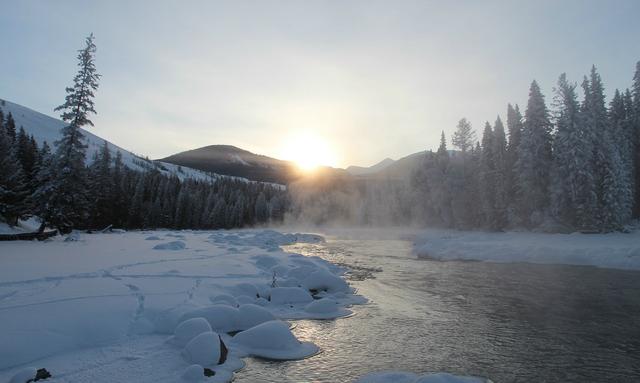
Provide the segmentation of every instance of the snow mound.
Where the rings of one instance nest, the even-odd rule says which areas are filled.
[[[238,302],[235,297],[232,296],[228,294],[221,294],[209,298],[212,303],[217,304],[223,304],[228,305],[234,307],[238,307]]]
[[[187,313],[182,316],[182,320],[201,317],[207,321],[213,330],[220,332],[226,333],[240,330],[239,325],[239,310],[233,307],[226,305],[218,304],[194,310]]]
[[[182,375],[182,380],[190,382],[201,382],[204,378],[204,368],[200,365],[194,364],[187,367]]]
[[[329,293],[345,292],[349,292],[350,290],[349,286],[345,280],[323,268],[320,268],[310,274],[307,278],[303,280],[303,287],[307,288],[308,290],[325,291]]]
[[[37,369],[34,367],[27,367],[20,370],[13,376],[9,382],[10,383],[21,383],[32,382],[35,378],[37,373]]]
[[[200,334],[191,340],[185,347],[183,351],[186,360],[194,364],[198,364],[202,366],[208,366],[217,365],[220,359],[221,351],[220,339],[217,333],[213,332],[206,332]]]
[[[271,289],[271,304],[283,304],[306,303],[311,302],[313,298],[310,293],[306,290],[302,288],[298,287],[278,287]]]
[[[274,315],[271,312],[260,306],[252,304],[242,304],[239,309],[239,327],[241,330],[245,330],[265,322],[271,321],[276,319]]]
[[[161,238],[157,236],[153,235],[154,236],[149,236],[144,239],[147,240],[154,241],[161,240]]]
[[[331,319],[350,315],[353,312],[340,306],[338,302],[333,299],[329,298],[323,298],[314,301],[305,306],[305,312],[313,315],[310,316],[314,319]]]
[[[292,333],[287,323],[277,320],[263,323],[247,330],[239,333],[232,338],[231,345],[250,355],[269,359],[280,360],[290,360],[303,359],[317,353],[319,349],[315,344],[308,342],[300,342]]]
[[[186,246],[185,242],[181,241],[171,241],[173,242],[164,243],[156,245],[152,248],[155,250],[171,250],[173,251],[182,250],[186,248]]]
[[[174,339],[175,343],[181,346],[184,346],[201,333],[209,332],[213,331],[208,321],[200,316],[196,318],[192,318],[182,322],[176,328],[174,334]]]
[[[485,383],[487,380],[475,377],[459,376],[446,373],[438,373],[419,376],[415,374],[406,372],[380,372],[368,374],[358,379],[355,383]]]

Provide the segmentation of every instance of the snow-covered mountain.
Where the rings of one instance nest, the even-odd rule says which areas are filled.
[[[353,166],[346,167],[346,171],[353,175],[363,175],[375,173],[381,171],[396,162],[390,158],[385,158],[385,159],[369,167]]]
[[[17,130],[22,126],[29,135],[33,135],[40,146],[45,141],[53,148],[54,142],[59,139],[61,128],[65,126],[64,122],[55,118],[51,117],[28,108],[0,98],[0,108],[6,116],[11,113],[15,121]],[[136,170],[147,170],[156,169],[166,174],[173,174],[177,176],[181,179],[187,178],[202,179],[208,179],[215,178],[219,175],[213,174],[209,174],[200,170],[185,167],[181,167],[175,164],[158,161],[153,161],[135,154],[112,143],[107,141],[113,155],[119,150],[122,155],[123,163],[130,168]],[[91,162],[94,156],[104,144],[106,140],[86,130],[81,129],[85,137],[85,142],[87,145],[87,161]]]

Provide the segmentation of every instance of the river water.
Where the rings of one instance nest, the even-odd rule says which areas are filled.
[[[322,348],[322,353],[302,361],[276,362],[248,358],[246,368],[236,374],[236,382],[350,382],[368,372],[387,370],[403,370],[419,373],[443,371],[458,374],[486,377],[495,382],[640,382],[640,272],[577,266],[485,263],[475,262],[442,262],[415,258],[411,242],[400,240],[361,240],[329,239],[325,244],[300,244],[288,247],[288,251],[317,256],[352,267],[350,283],[371,302],[354,308],[355,316],[331,321],[299,320],[293,332],[301,339],[314,342]]]

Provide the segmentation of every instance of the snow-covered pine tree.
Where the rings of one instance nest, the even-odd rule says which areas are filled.
[[[595,66],[592,67],[589,79],[585,79],[583,86],[585,93],[585,97],[582,110],[583,114],[585,129],[593,139],[593,165],[597,203],[595,212],[597,229],[603,231],[615,230],[621,227],[624,214],[620,198],[618,194],[622,185],[620,184],[622,163],[609,122],[606,110],[603,84]]]
[[[507,218],[509,226],[516,227],[522,225],[522,218],[523,214],[520,210],[517,185],[517,170],[516,165],[518,157],[522,131],[522,117],[517,103],[514,108],[511,104],[508,104],[507,111],[507,118],[508,140],[505,164],[506,168],[505,172],[506,176],[505,186],[506,190]]]
[[[93,34],[85,39],[85,47],[79,51],[77,58],[79,70],[74,79],[74,86],[66,88],[67,95],[64,103],[54,110],[62,111],[61,118],[68,124],[61,130],[62,138],[56,142],[55,165],[56,170],[48,203],[52,213],[50,219],[52,224],[65,231],[82,224],[86,221],[88,208],[87,193],[87,176],[85,162],[85,155],[86,146],[83,141],[82,126],[93,125],[88,114],[95,114],[94,103],[94,93],[97,88],[100,75],[96,73],[94,58],[96,49]]]
[[[580,107],[575,89],[577,85],[569,83],[564,72],[559,78],[557,86],[554,90],[554,119],[556,130],[553,142],[553,161],[551,195],[552,201],[552,212],[556,220],[572,228],[589,229],[593,227],[593,220],[592,213],[595,206],[595,187],[591,160],[592,150],[592,138],[585,130],[581,120]]]
[[[493,133],[492,151],[494,159],[495,175],[495,195],[494,215],[494,229],[498,230],[502,230],[508,225],[507,214],[507,187],[506,183],[507,177],[507,144],[504,124],[498,115],[494,124]]]
[[[617,171],[619,175],[617,195],[619,201],[621,212],[620,220],[622,225],[627,222],[632,218],[634,181],[633,178],[633,138],[632,131],[627,114],[627,108],[622,94],[616,89],[608,110],[609,114],[609,127],[614,147],[620,159],[619,170]]]
[[[638,61],[636,65],[636,69],[634,74],[631,92],[633,99],[631,104],[629,107],[631,110],[631,122],[634,139],[634,151],[635,155],[634,162],[634,177],[635,181],[634,200],[634,217],[640,217],[640,61]]]
[[[494,149],[493,141],[494,141],[493,133],[490,123],[486,122],[482,137],[481,167],[480,176],[481,181],[480,183],[481,191],[480,198],[482,207],[483,223],[483,227],[490,229],[495,229],[495,218],[496,192],[495,188],[496,184],[495,175],[496,175],[493,149]]]
[[[12,142],[16,140],[16,134],[17,136],[16,129],[15,121],[14,119],[11,112],[9,112],[7,116],[5,121],[4,126],[8,135]]]
[[[112,222],[113,210],[112,201],[114,189],[111,165],[112,161],[110,150],[107,142],[105,141],[95,160],[91,165],[89,172],[90,176],[89,187],[89,200],[91,204],[91,216],[90,223],[93,228],[103,228],[114,223]]]
[[[549,205],[549,183],[550,179],[549,170],[551,166],[551,125],[549,119],[549,114],[542,93],[535,79],[531,84],[520,144],[518,150],[519,156],[516,163],[517,175],[517,186],[520,198],[519,203],[520,208],[524,215],[524,223],[530,227],[538,226],[544,221]]]
[[[16,225],[19,219],[28,214],[27,199],[27,187],[21,166],[15,155],[16,151],[14,148],[15,143],[8,133],[5,122],[0,128],[0,219],[2,219],[10,225]]]

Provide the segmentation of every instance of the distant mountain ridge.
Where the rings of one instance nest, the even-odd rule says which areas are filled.
[[[189,167],[208,172],[241,177],[256,181],[286,184],[300,177],[300,171],[293,162],[281,160],[258,154],[230,145],[211,145],[178,153],[162,159],[160,161],[177,165]]]
[[[385,159],[369,167],[354,166],[354,165],[348,167],[344,170],[353,175],[362,175],[375,173],[384,169],[392,165],[395,161],[390,158],[385,158]]]

